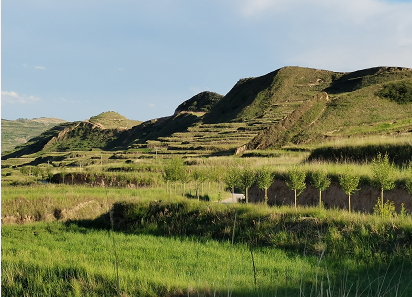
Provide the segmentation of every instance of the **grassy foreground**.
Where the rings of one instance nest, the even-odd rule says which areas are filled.
[[[412,222],[410,217],[385,219],[380,217],[335,210],[321,210],[313,208],[269,208],[257,205],[242,205],[232,206],[179,199],[164,202],[143,200],[116,204],[114,209],[115,231],[110,230],[110,219],[102,224],[103,217],[92,220],[81,220],[49,223],[41,222],[31,224],[2,226],[2,296],[117,296],[116,257],[118,266],[120,296],[227,296],[229,291],[232,296],[411,296],[412,252]],[[233,252],[231,242],[234,225],[235,229]]]
[[[113,241],[114,236],[119,268],[119,280],[121,296],[213,296],[226,296],[228,288],[232,296],[299,296],[319,296],[323,294],[331,296],[409,296],[412,292],[410,281],[411,265],[392,262],[376,265],[361,265],[350,257],[346,257],[342,263],[335,262],[324,254],[317,256],[292,253],[279,249],[264,247],[253,248],[253,263],[249,246],[235,243],[231,260],[231,246],[229,241],[201,240],[192,238],[158,237],[150,235],[134,235],[81,228],[74,224],[52,223],[54,224],[38,223],[21,226],[2,226],[2,296],[116,296],[117,287]]]

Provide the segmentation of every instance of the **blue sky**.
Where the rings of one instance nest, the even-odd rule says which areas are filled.
[[[70,121],[84,120],[105,111],[115,111],[131,119],[143,121],[172,114],[178,105],[201,91],[212,91],[225,95],[240,78],[259,76],[285,66],[298,66],[340,71],[350,71],[377,66],[399,66],[412,68],[412,1],[354,0],[130,0],[3,0],[1,10],[1,117],[5,119],[55,117]]]

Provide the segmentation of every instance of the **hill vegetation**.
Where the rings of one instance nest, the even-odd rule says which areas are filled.
[[[177,114],[184,111],[189,112],[209,112],[213,107],[223,96],[219,94],[213,92],[209,92],[205,91],[207,92],[202,92],[185,101],[177,107],[174,114],[176,115]]]
[[[66,122],[60,119],[54,118],[38,118],[36,119],[23,119],[11,120],[1,119],[1,150],[2,152],[11,150],[15,147],[22,144],[26,143],[32,138],[51,128],[58,124]]]
[[[142,122],[130,120],[115,112],[105,112],[93,117],[83,122],[67,122],[56,126],[32,138],[26,143],[17,147],[13,150],[2,154],[2,159],[13,158],[36,153],[40,154],[59,151],[102,149],[112,148],[115,144],[117,139],[121,132]]]

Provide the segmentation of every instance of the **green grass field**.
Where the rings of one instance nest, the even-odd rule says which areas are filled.
[[[101,229],[82,227],[81,220],[63,223],[40,223],[21,225],[2,226],[2,296],[117,296],[116,262],[118,266],[120,296],[226,296],[228,289],[232,296],[347,296],[409,296],[412,292],[411,276],[412,270],[411,262],[389,257],[380,257],[365,264],[354,259],[351,254],[335,255],[325,252],[330,247],[320,245],[320,249],[317,255],[296,252],[274,247],[252,246],[236,241],[232,248],[229,235],[227,239],[219,241],[200,237],[170,237],[114,232]],[[360,243],[358,248],[365,248]]]
[[[210,174],[204,185],[204,190],[211,202],[196,201],[194,181],[186,183],[185,194],[182,198],[183,185],[170,183],[167,188],[163,176],[170,159],[140,159],[136,162],[127,162],[131,156],[127,154],[116,154],[116,159],[106,155],[102,167],[99,153],[72,153],[70,158],[94,157],[98,163],[82,168],[84,174],[106,175],[115,178],[122,175],[122,180],[142,175],[152,175],[156,183],[139,188],[113,182],[109,187],[102,187],[89,181],[81,185],[71,185],[70,169],[66,171],[66,184],[41,184],[32,176],[24,176],[17,167],[2,169],[2,221],[11,223],[2,224],[2,296],[117,296],[116,255],[119,272],[119,296],[227,296],[228,292],[233,296],[408,296],[412,293],[411,275],[412,271],[412,221],[409,215],[384,218],[376,215],[353,213],[337,209],[270,207],[262,205],[225,205],[214,202],[231,196],[221,180],[226,169],[237,164],[258,169],[269,165],[278,176],[286,176],[293,165],[304,161],[311,153],[297,149],[257,152],[255,157],[236,157],[186,158],[184,165],[188,173],[203,170]],[[370,164],[360,163],[345,164],[315,161],[301,164],[306,172],[325,170],[333,177],[349,166],[366,180],[373,180]],[[109,214],[113,204],[125,206],[130,211],[122,213],[122,208],[115,208],[115,231],[111,231]],[[409,168],[395,167],[396,181],[402,183],[409,177]],[[233,254],[231,240],[236,210],[238,215],[235,230]],[[53,167],[54,174],[59,178],[61,169]],[[74,173],[80,173],[79,168],[71,167]]]

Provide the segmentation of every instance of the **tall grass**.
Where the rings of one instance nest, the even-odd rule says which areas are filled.
[[[107,231],[86,229],[73,224],[52,223],[54,224],[38,223],[21,226],[2,226],[2,296],[112,296],[116,295],[116,276],[110,237]],[[250,254],[250,247],[246,244],[236,243],[233,247],[233,263],[231,267],[230,293],[234,296],[299,296],[318,296],[322,294],[332,296],[408,296],[412,294],[410,282],[411,265],[406,262],[402,267],[390,264],[381,267],[360,265],[350,257],[344,257],[341,262],[332,262],[328,257],[313,256],[288,252],[280,249],[260,247],[253,247],[257,284],[255,288],[253,267]],[[147,235],[115,233],[119,265],[120,290],[123,296],[225,296],[230,262],[231,244],[229,240],[221,242],[191,238],[166,238]]]

